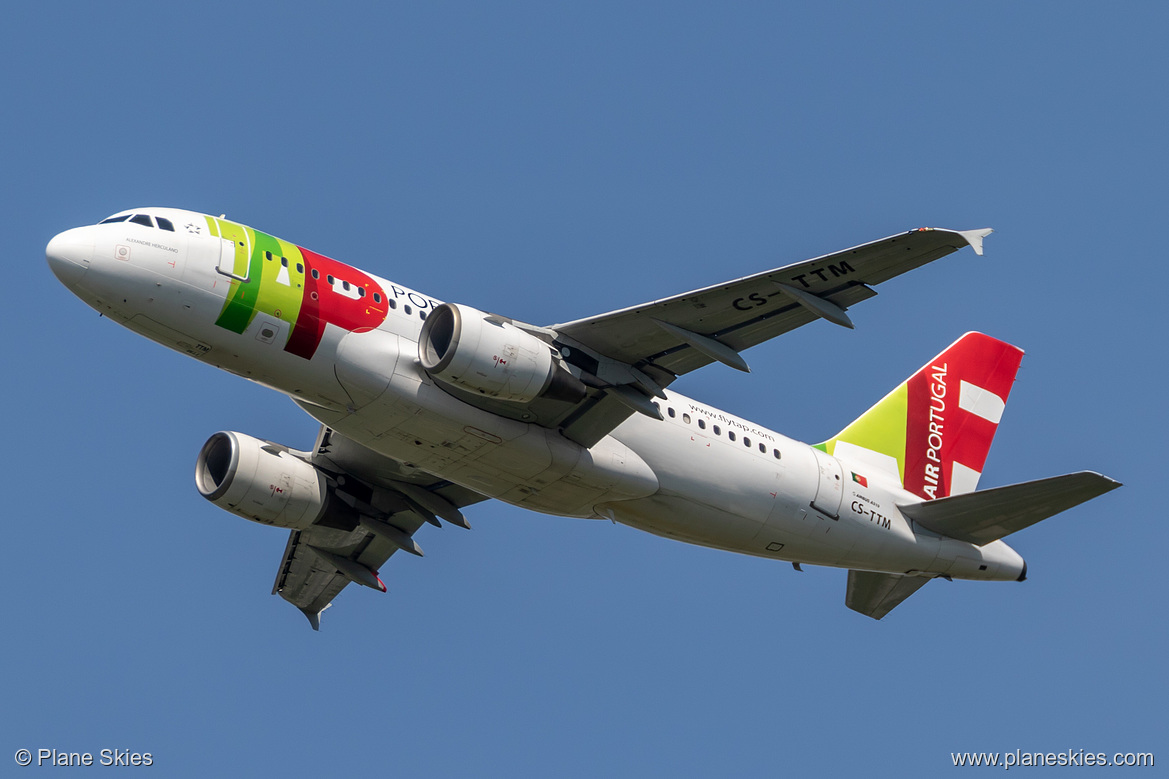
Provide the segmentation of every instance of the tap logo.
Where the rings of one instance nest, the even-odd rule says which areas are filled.
[[[374,279],[360,270],[249,227],[223,219],[207,216],[207,226],[211,235],[223,239],[228,252],[235,251],[235,256],[225,267],[234,268],[227,297],[215,324],[236,333],[244,333],[260,313],[291,322],[283,350],[306,359],[311,359],[319,346],[328,323],[349,331],[375,330],[387,317],[388,295]]]

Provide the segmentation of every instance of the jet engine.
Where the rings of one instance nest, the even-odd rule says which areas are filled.
[[[333,499],[326,476],[312,465],[280,447],[238,432],[217,432],[203,445],[196,463],[195,481],[200,494],[216,505],[239,516],[267,525],[303,530],[329,513],[352,511],[343,502]]]
[[[539,397],[575,402],[585,398],[587,387],[569,372],[547,343],[503,318],[487,314],[465,305],[447,303],[437,306],[427,317],[419,338],[419,357],[422,367],[436,380],[489,398],[526,404]]]

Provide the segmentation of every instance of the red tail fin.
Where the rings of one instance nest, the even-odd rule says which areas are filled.
[[[928,499],[974,491],[1023,356],[1021,349],[980,333],[972,332],[966,334],[908,380],[904,483],[906,490]]]

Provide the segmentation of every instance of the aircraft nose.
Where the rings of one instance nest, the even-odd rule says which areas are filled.
[[[91,234],[87,228],[76,228],[62,232],[51,239],[46,248],[46,259],[54,275],[68,288],[73,289],[89,266],[94,250],[94,242]]]

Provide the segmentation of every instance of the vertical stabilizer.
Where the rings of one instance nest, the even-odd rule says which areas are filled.
[[[1023,355],[1023,350],[980,333],[972,332],[965,335],[924,366],[836,436],[817,447],[831,454],[853,461],[872,464],[887,463],[889,472],[894,468],[905,489],[927,500],[971,492],[977,484]]]

